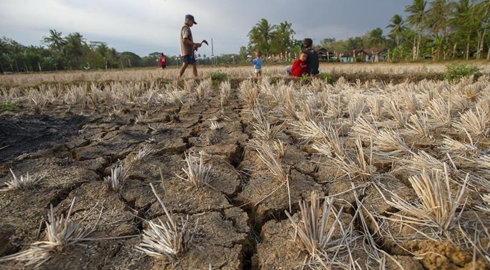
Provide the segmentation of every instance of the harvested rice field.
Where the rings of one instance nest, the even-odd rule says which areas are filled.
[[[490,64],[478,64],[480,75],[453,81],[444,80],[445,66],[441,64],[371,65],[322,65],[319,70],[330,75],[293,80],[285,75],[283,66],[265,67],[262,79],[255,79],[251,67],[200,68],[198,78],[177,79],[177,69],[155,70],[80,72],[0,76],[0,269],[366,269],[490,269]]]

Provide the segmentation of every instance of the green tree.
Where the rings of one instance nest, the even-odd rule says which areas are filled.
[[[245,46],[241,46],[239,52],[239,60],[243,62],[246,62],[247,58],[248,52],[247,48]]]
[[[428,29],[432,36],[435,46],[435,54],[437,60],[441,59],[441,54],[445,58],[445,53],[448,42],[449,30],[449,16],[451,11],[450,6],[446,0],[435,0],[430,3],[430,7],[427,13],[427,25]]]
[[[2,74],[8,70],[9,62],[10,47],[9,44],[10,43],[8,38],[4,37],[3,36],[0,40],[0,74]]]
[[[474,8],[473,9],[470,3],[470,0],[460,0],[457,2],[451,2],[452,13],[452,17],[449,21],[449,25],[451,26],[454,31],[453,37],[454,43],[453,52],[453,56],[456,56],[456,52],[458,43],[462,44],[463,42],[465,45],[465,58],[468,60],[472,43],[477,40],[477,33],[480,22]]]
[[[56,71],[59,67],[61,70],[66,59],[66,57],[64,52],[65,50],[66,40],[62,37],[62,33],[58,32],[54,29],[49,29],[50,35],[47,37],[43,37],[43,38],[42,42],[48,46],[51,50],[53,52],[52,56],[54,61],[54,64]]]
[[[278,54],[282,54],[284,57],[291,50],[294,45],[294,41],[293,36],[295,32],[292,28],[292,24],[285,21],[274,27],[275,28],[272,35],[271,46],[271,53]]]
[[[109,53],[109,61],[110,61],[114,64],[110,67],[117,67],[117,63],[120,63],[120,53],[114,48],[110,48]]]
[[[141,62],[142,59],[136,54],[131,52],[122,52],[120,55],[119,60],[122,68],[123,67],[130,67],[128,68],[140,66]]]
[[[370,31],[368,37],[369,46],[375,46],[373,47],[385,45],[384,44],[386,43],[385,37],[384,39],[382,28],[377,28]]]
[[[43,42],[51,49],[56,51],[61,54],[63,54],[64,50],[64,46],[66,45],[66,41],[62,36],[62,32],[58,32],[54,29],[50,29],[49,31],[51,35],[47,37],[43,37]]]
[[[258,50],[262,52],[266,56],[270,55],[271,42],[274,31],[276,27],[275,25],[270,25],[266,19],[262,18],[252,29],[248,34],[249,40],[249,47],[254,51]]]
[[[406,7],[404,11],[410,14],[407,18],[407,23],[415,27],[417,34],[414,38],[413,47],[413,59],[419,59],[420,48],[422,37],[423,32],[425,28],[426,18],[426,6],[427,2],[423,0],[414,0],[412,5]]]
[[[476,15],[477,14],[480,25],[478,29],[478,36],[477,55],[477,59],[480,59],[483,48],[485,44],[485,38],[489,38],[490,30],[490,0],[485,0],[480,2],[473,5],[472,8]],[[487,43],[487,60],[490,60],[490,49]]]
[[[351,37],[346,41],[346,45],[345,49],[349,51],[354,50],[362,49],[364,46],[364,42],[362,38],[361,37],[357,37],[353,38]]]
[[[85,63],[84,58],[87,44],[86,44],[85,40],[81,34],[77,32],[68,35],[65,39],[66,43],[65,47],[66,55],[68,63],[71,68],[80,68]]]
[[[396,14],[390,19],[391,24],[388,25],[387,28],[391,28],[389,35],[393,37],[396,43],[396,47],[400,46],[403,36],[405,28],[403,19],[401,15],[397,14]]]
[[[320,41],[320,45],[324,48],[328,48],[332,46],[336,41],[336,39],[334,38],[325,38]]]

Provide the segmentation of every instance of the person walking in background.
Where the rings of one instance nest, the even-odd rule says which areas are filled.
[[[303,41],[303,46],[305,50],[307,53],[306,66],[307,64],[307,72],[305,72],[309,75],[315,75],[319,74],[319,58],[317,53],[313,48],[313,42],[311,38],[305,38]]]
[[[257,78],[261,77],[262,72],[261,68],[262,66],[262,62],[261,53],[260,51],[256,51],[255,56],[256,54],[256,58],[251,61],[251,62],[254,66],[254,71]]]
[[[157,60],[162,69],[165,69],[166,67],[166,58],[164,54],[162,52]]]
[[[197,69],[196,60],[194,54],[195,49],[201,47],[201,43],[194,43],[192,33],[190,28],[196,23],[193,16],[188,13],[185,17],[185,22],[181,29],[180,36],[181,50],[181,54],[182,66],[179,72],[179,78],[181,78],[186,69],[189,64],[193,66],[193,73],[196,78],[198,76]]]
[[[307,63],[306,65],[307,57],[307,53],[308,52],[304,51],[300,53],[299,58],[294,61],[292,65],[293,66],[288,67],[286,70],[289,75],[296,77],[300,77],[307,72]]]

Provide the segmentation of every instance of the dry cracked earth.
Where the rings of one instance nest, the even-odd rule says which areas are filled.
[[[289,211],[288,189],[267,171],[247,144],[253,136],[253,129],[245,105],[234,92],[227,106],[221,111],[219,95],[215,94],[200,103],[154,107],[149,110],[145,106],[127,105],[118,116],[110,118],[104,113],[81,107],[48,106],[39,114],[26,107],[0,113],[0,184],[10,180],[10,168],[18,175],[28,174],[43,178],[34,188],[0,193],[0,257],[28,249],[29,244],[43,239],[48,210],[52,204],[55,215],[67,214],[72,201],[76,198],[71,218],[86,228],[94,228],[89,241],[63,249],[42,265],[41,269],[301,269],[307,255],[292,239],[293,227],[283,211]],[[335,173],[329,166],[322,164],[320,157],[311,148],[300,145],[295,135],[286,128],[278,137],[286,144],[287,150],[282,162],[290,171],[290,189],[293,213],[298,213],[298,201],[309,198],[312,191],[325,195],[345,193],[344,200],[349,201],[343,214],[346,220],[351,220],[355,201],[350,180],[333,181]],[[154,186],[165,205],[178,218],[188,215],[195,226],[193,242],[175,264],[170,265],[135,250],[141,239],[142,231],[149,226],[147,220],[165,219],[165,214],[151,190],[150,183]],[[470,269],[472,257],[449,244],[436,246],[420,243],[415,249],[431,252],[436,249],[447,255],[422,262],[407,252],[393,247],[384,247],[385,251],[398,259],[399,264],[387,263],[387,269],[397,269],[399,265],[405,269]],[[184,177],[185,153],[198,153],[204,150],[206,164],[212,168],[209,185],[197,188],[183,181],[178,176]],[[128,171],[128,177],[120,193],[109,190],[103,180],[119,162],[131,160],[146,145],[155,151],[134,163]],[[390,207],[382,201],[377,190],[369,186],[356,190],[362,193],[365,202],[378,212],[389,211]],[[382,181],[400,193],[413,198],[413,191],[400,181],[388,177]],[[33,269],[20,261],[0,262],[0,269]],[[212,131],[210,119],[216,119],[223,128]],[[145,121],[137,121],[138,114],[148,112]],[[365,253],[353,254],[365,261]],[[363,186],[361,181],[353,185]]]

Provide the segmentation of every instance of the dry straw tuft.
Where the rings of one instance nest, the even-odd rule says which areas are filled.
[[[26,189],[32,187],[36,184],[41,180],[43,179],[43,176],[39,177],[33,177],[28,174],[30,173],[27,173],[25,177],[21,175],[19,179],[12,170],[13,169],[9,169],[11,174],[11,180],[5,183],[5,187],[0,189],[0,191],[4,191],[2,192],[18,189]]]
[[[137,154],[134,156],[132,161],[135,162],[140,161],[146,157],[147,156],[155,152],[155,149],[149,145],[147,144],[146,144],[141,148],[139,149]]]
[[[171,212],[169,212],[155,190],[154,186],[150,184],[152,191],[163,209],[168,220],[164,222],[158,218],[158,224],[152,221],[148,221],[149,228],[144,230],[142,242],[136,247],[136,250],[151,256],[165,261],[171,263],[175,262],[179,257],[187,251],[189,246],[193,239],[194,231],[197,226],[191,229],[190,219],[188,215],[184,218],[181,219],[180,225],[176,222],[175,218]]]
[[[375,146],[374,149],[377,155],[388,158],[393,159],[399,158],[405,155],[412,153],[412,149],[408,146],[406,144],[400,135],[400,134],[393,130],[383,130],[379,132],[374,141]]]
[[[205,155],[201,150],[199,153],[199,157],[196,157],[191,154],[185,154],[185,160],[187,164],[187,168],[182,168],[187,177],[186,178],[176,175],[181,179],[192,184],[196,187],[200,187],[209,183],[210,177],[210,173],[212,168],[204,165],[203,155]]]
[[[111,175],[104,178],[109,190],[112,190],[116,192],[120,192],[122,189],[124,185],[125,181],[127,177],[128,176],[127,171],[122,163],[111,169]]]
[[[372,174],[376,172],[376,168],[368,163],[365,158],[364,149],[363,150],[361,139],[357,137],[356,142],[356,160],[352,159],[349,155],[341,156],[336,155],[331,161],[338,166],[341,171],[351,179],[357,178],[361,180],[366,180],[370,178]]]
[[[468,174],[457,194],[453,194],[451,186],[453,181],[449,175],[447,165],[444,163],[444,171],[436,170],[431,170],[430,173],[424,169],[420,175],[410,177],[409,180],[418,196],[420,201],[412,203],[396,196],[388,203],[394,207],[407,213],[407,216],[400,216],[399,222],[406,226],[412,226],[415,224],[431,230],[431,232],[426,232],[422,234],[431,239],[432,236],[437,237],[441,235],[447,235],[448,232],[456,227],[466,204],[466,190],[469,180]],[[396,217],[400,214],[394,214]]]
[[[245,101],[249,108],[253,108],[257,105],[258,101],[258,97],[259,95],[258,88],[252,83],[253,82],[248,80],[242,82],[239,87],[239,97],[243,100]]]
[[[48,220],[46,223],[46,229],[45,231],[47,239],[46,241],[39,241],[32,244],[29,249],[12,255],[1,258],[0,261],[15,260],[25,262],[26,266],[35,265],[36,269],[38,267],[50,259],[56,252],[60,252],[65,248],[83,241],[88,241],[87,236],[92,233],[95,229],[88,230],[83,228],[77,223],[70,219],[71,213],[75,203],[76,199],[75,197],[72,202],[66,218],[62,215],[58,218],[54,216],[53,208],[52,204],[48,216]]]
[[[396,121],[400,127],[405,127],[407,124],[406,116],[404,115],[402,110],[401,110],[399,105],[398,102],[394,101],[391,101],[388,107],[388,111]]]
[[[315,192],[312,192],[310,206],[304,201],[299,202],[300,209],[298,222],[293,218],[289,212],[285,211],[294,229],[294,233],[293,238],[300,248],[308,252],[311,258],[326,268],[323,269],[330,269],[327,252],[337,253],[345,244],[343,237],[334,237],[336,231],[342,230],[342,225],[340,219],[343,207],[338,211],[335,210],[332,197],[325,198],[323,205],[323,210],[321,210],[320,203],[320,199]]]
[[[219,122],[217,121],[211,121],[210,128],[212,130],[219,130],[223,128]]]
[[[221,107],[228,104],[229,99],[231,94],[231,85],[229,81],[223,81],[220,85],[220,101]]]
[[[430,124],[428,123],[428,119],[426,114],[423,114],[423,116],[419,116],[418,114],[412,114],[409,118],[409,119],[411,123],[407,123],[407,126],[417,134],[422,137],[425,138],[432,139],[432,136],[430,130]]]
[[[353,134],[355,135],[371,137],[375,137],[378,135],[379,131],[378,127],[373,123],[369,122],[366,118],[361,116],[362,117],[358,117],[352,129]]]
[[[465,129],[471,134],[475,136],[487,136],[489,132],[490,128],[487,127],[490,120],[488,115],[481,110],[477,108],[476,113],[470,110],[460,115],[460,120],[454,124],[455,128],[460,129]]]

